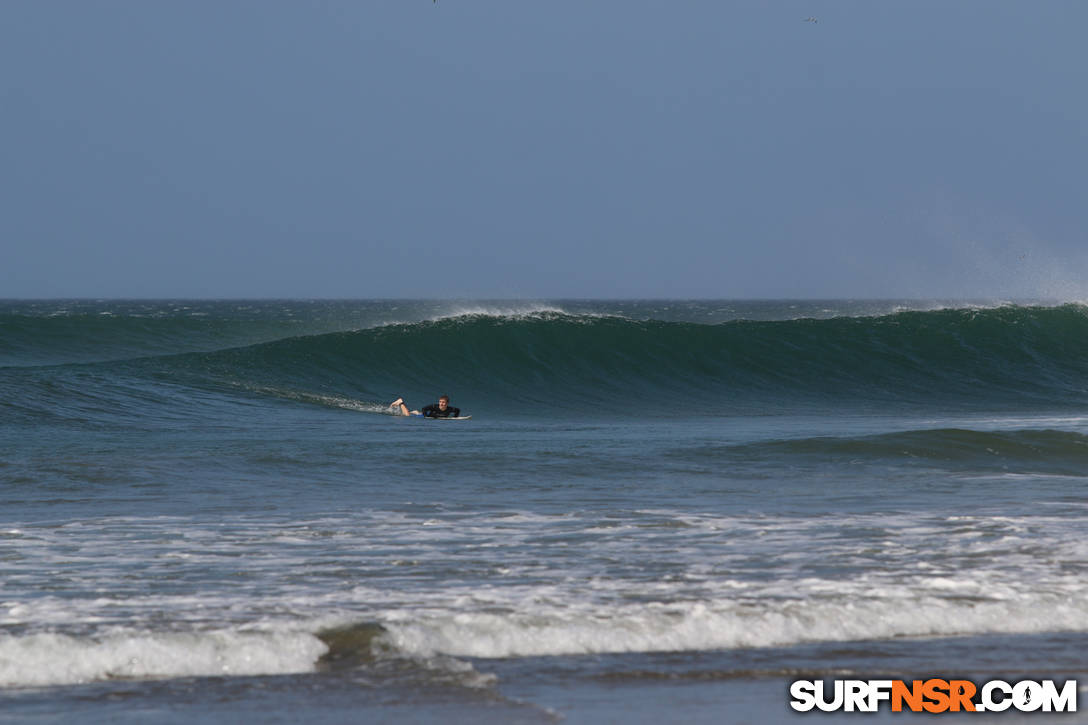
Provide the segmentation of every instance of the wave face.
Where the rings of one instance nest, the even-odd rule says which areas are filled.
[[[384,324],[355,330],[284,336],[276,340],[196,352],[158,354],[164,348],[209,346],[217,333],[233,342],[276,332],[265,320],[248,329],[236,319],[228,332],[214,325],[195,328],[192,320],[124,321],[111,349],[116,354],[143,343],[143,355],[87,364],[79,372],[109,381],[115,376],[159,379],[219,392],[240,391],[313,403],[370,409],[400,394],[416,405],[446,391],[457,405],[509,412],[598,411],[607,415],[748,414],[848,406],[865,408],[1060,409],[1088,403],[1088,310],[1079,304],[1054,307],[1005,307],[901,312],[873,317],[837,317],[828,319],[734,320],[714,324],[544,310],[463,313],[415,322]],[[19,349],[52,350],[58,334],[66,336],[70,358],[80,360],[79,340],[73,329],[86,324],[92,337],[106,322],[69,320],[37,326],[5,324],[4,350],[13,357]]]
[[[171,361],[167,364],[237,384],[385,399],[391,394],[431,397],[449,391],[457,399],[516,409],[595,409],[636,415],[700,412],[767,411],[848,404],[874,406],[1012,408],[1024,406],[1059,407],[1088,403],[1088,316],[1079,305],[1054,308],[1008,308],[897,313],[880,317],[727,322],[713,325],[546,312],[511,316],[472,314],[431,321],[301,337]]]

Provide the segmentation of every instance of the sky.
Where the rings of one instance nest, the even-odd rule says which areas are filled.
[[[481,0],[6,0],[0,3],[0,298],[692,298],[1088,298],[1088,2],[811,0],[807,1]]]

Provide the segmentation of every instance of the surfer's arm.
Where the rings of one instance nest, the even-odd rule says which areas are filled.
[[[398,414],[404,416],[408,416],[412,414],[407,407],[401,398],[399,398],[391,404],[390,408],[397,410],[400,410]],[[418,410],[414,412],[418,415]]]

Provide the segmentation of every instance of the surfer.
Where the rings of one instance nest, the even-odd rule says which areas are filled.
[[[430,404],[419,410],[410,411],[401,397],[389,405],[391,409],[395,409],[399,415],[406,416],[418,416],[436,418],[460,417],[460,409],[449,405],[449,395],[443,395],[439,397],[437,404]]]

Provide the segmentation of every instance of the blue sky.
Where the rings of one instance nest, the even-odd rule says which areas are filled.
[[[648,297],[1088,297],[1088,2],[729,2],[381,0],[349,2],[13,0],[0,4],[0,297],[445,297],[472,298]]]

